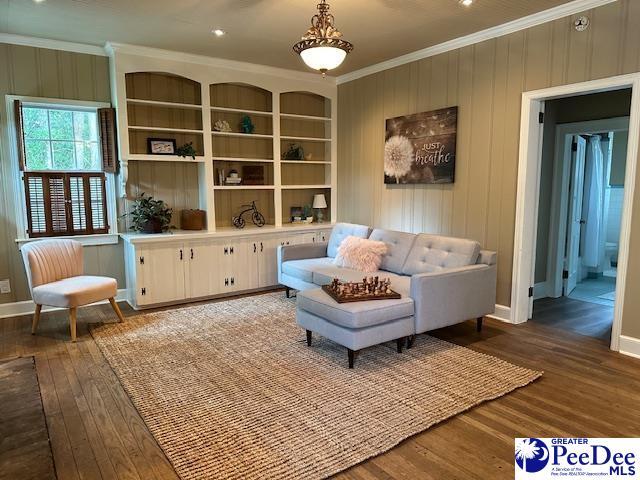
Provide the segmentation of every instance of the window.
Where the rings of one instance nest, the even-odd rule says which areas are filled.
[[[97,114],[95,110],[91,111],[73,110],[61,108],[47,108],[25,104],[22,108],[24,146],[25,154],[25,171],[102,171],[102,165],[99,153],[99,143]]]
[[[61,105],[57,103],[25,102],[15,99],[16,134],[25,195],[26,219],[26,230],[29,238],[59,236],[104,234],[109,233],[108,215],[107,174],[115,171],[114,148],[113,110],[93,107]]]

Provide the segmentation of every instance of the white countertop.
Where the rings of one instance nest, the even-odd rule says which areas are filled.
[[[272,225],[266,225],[262,227],[257,227],[248,225],[243,229],[238,229],[234,227],[226,227],[218,228],[215,232],[203,230],[197,231],[177,230],[171,230],[165,233],[157,234],[148,234],[133,232],[119,234],[124,241],[134,244],[144,243],[175,242],[190,240],[206,239],[251,237],[259,235],[298,233],[332,229],[335,223],[312,223],[310,224],[286,224],[280,227],[276,227]]]

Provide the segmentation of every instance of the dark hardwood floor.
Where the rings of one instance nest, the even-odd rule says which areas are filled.
[[[535,300],[532,321],[539,324],[557,328],[600,339],[607,343],[610,343],[614,309],[611,307],[565,297],[558,298],[547,298]]]
[[[404,479],[513,479],[514,437],[578,436],[613,437],[640,436],[640,361],[609,351],[605,341],[534,322],[513,326],[487,318],[482,333],[475,332],[475,320],[433,332],[435,336],[526,367],[544,370],[544,376],[531,385],[496,400],[486,403],[411,438],[390,451],[340,474],[340,480]],[[69,343],[67,318],[64,312],[44,313],[37,336],[30,336],[30,316],[0,319],[0,359],[34,355],[58,479],[176,479],[176,474],[159,448],[88,332],[89,322],[116,321],[113,313],[108,305],[80,309],[78,316],[78,343]],[[121,303],[124,315],[136,313]]]

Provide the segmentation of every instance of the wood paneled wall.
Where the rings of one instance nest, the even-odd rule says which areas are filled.
[[[6,127],[7,115],[4,96],[8,94],[41,97],[110,102],[108,59],[103,57],[0,43],[0,95],[3,105],[0,109],[0,241],[0,279],[10,279],[12,288],[12,293],[0,295],[0,304],[30,299],[23,265],[16,242],[16,225],[15,184],[10,163],[18,160],[9,157],[9,140]],[[125,286],[122,245],[107,245],[106,246],[88,247],[84,249],[86,273],[112,276],[117,279],[120,287]]]
[[[592,26],[581,34],[572,28],[573,17],[569,17],[374,74],[339,86],[338,185],[339,219],[389,228],[419,232],[423,231],[478,239],[485,248],[497,250],[499,259],[497,303],[510,306],[521,92],[640,71],[640,28],[640,1],[620,0],[587,12]],[[453,105],[460,106],[459,115],[456,180],[454,185],[414,186],[384,186],[383,181],[384,119]],[[622,334],[640,337],[640,297],[632,293],[640,288],[640,208],[634,213],[631,254]],[[640,205],[639,191],[634,205]]]

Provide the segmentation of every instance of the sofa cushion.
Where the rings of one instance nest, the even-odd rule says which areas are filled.
[[[425,234],[419,234],[416,239],[403,268],[402,273],[406,275],[411,275],[423,273],[429,273],[445,269],[455,268],[475,264],[479,255],[480,247],[479,243],[472,240]]]
[[[414,301],[407,297],[396,300],[378,300],[348,303],[339,304],[321,289],[312,289],[297,293],[297,308],[311,313],[343,327],[355,329],[369,327],[386,323],[390,321],[412,316],[414,312]]]
[[[341,267],[346,267],[370,273],[378,271],[382,261],[382,257],[387,253],[387,246],[384,242],[361,238],[353,236],[349,236],[342,241],[338,249],[338,253],[333,262],[334,265]]]
[[[337,254],[337,250],[344,239],[348,236],[353,236],[361,238],[368,238],[370,230],[369,226],[345,223],[337,223],[332,230],[329,240],[327,250],[327,256],[334,258]]]
[[[368,239],[384,242],[387,246],[387,253],[382,257],[381,269],[400,274],[417,235],[411,233],[394,231],[382,229],[374,229]]]
[[[317,258],[284,261],[281,268],[283,273],[292,277],[297,278],[308,283],[312,283],[312,278],[314,270],[323,266],[331,266],[333,259],[326,257]]]
[[[345,267],[340,267],[330,264],[331,265],[320,266],[314,269],[312,280],[313,283],[320,286],[330,284],[335,277],[344,282],[352,282],[361,281],[366,276],[377,275],[375,274],[368,274],[361,271]]]

